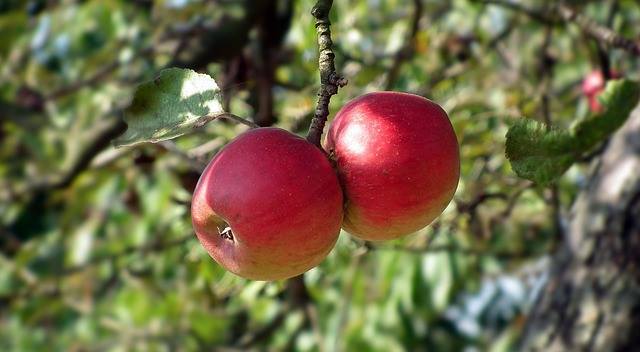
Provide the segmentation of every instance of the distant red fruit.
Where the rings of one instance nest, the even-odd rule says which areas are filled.
[[[601,71],[597,70],[598,71],[593,71],[586,76],[582,83],[582,91],[584,95],[588,96],[592,96],[598,93],[603,90],[605,83],[604,77]]]
[[[596,70],[591,72],[587,75],[583,81],[581,86],[583,94],[587,97],[589,104],[590,109],[595,112],[600,112],[602,108],[598,98],[599,94],[604,90],[606,84],[606,80],[601,70]],[[611,78],[615,79],[620,77],[619,73],[615,71],[611,71]]]

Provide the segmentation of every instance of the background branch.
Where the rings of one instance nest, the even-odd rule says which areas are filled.
[[[623,49],[637,56],[640,56],[640,42],[627,39],[606,26],[600,25],[586,16],[577,12],[570,7],[564,4],[559,4],[556,6],[558,14],[567,22],[574,23],[580,27],[582,31],[586,33],[598,41],[602,44],[613,47]]]
[[[626,38],[606,26],[599,24],[588,17],[576,11],[569,6],[560,2],[550,7],[548,11],[543,11],[530,8],[516,2],[503,0],[479,0],[483,3],[496,5],[511,9],[525,14],[538,21],[547,24],[557,24],[561,22],[576,24],[584,32],[596,40],[602,45],[623,49],[632,54],[638,56],[640,55],[640,41],[634,41]]]

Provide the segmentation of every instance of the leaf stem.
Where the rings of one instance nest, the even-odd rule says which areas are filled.
[[[209,115],[201,118],[198,122],[195,127],[197,128],[201,127],[214,120],[221,119],[227,119],[250,127],[251,128],[256,128],[260,126],[249,120],[243,118],[234,114],[228,113],[227,112],[217,115]]]

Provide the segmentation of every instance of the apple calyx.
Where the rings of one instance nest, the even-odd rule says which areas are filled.
[[[221,238],[229,240],[232,242],[234,242],[234,238],[232,229],[230,228],[232,227],[226,226],[221,232],[219,228],[218,227],[218,232],[221,237]]]

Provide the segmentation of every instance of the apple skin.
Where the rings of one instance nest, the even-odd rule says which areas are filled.
[[[191,210],[194,229],[198,239],[213,259],[228,270],[242,277],[257,280],[275,280],[289,278],[300,274],[318,265],[332,249],[339,235],[343,214],[343,197],[337,176],[328,159],[321,150],[304,139],[284,130],[276,128],[256,128],[239,135],[221,150],[211,161],[201,176],[194,191]],[[231,234],[223,232],[227,225],[231,230]]]
[[[451,200],[457,187],[460,170],[459,148],[455,133],[445,111],[437,104],[420,96],[397,92],[376,92],[361,96],[349,102],[339,111],[330,126],[325,145],[326,149],[335,161],[345,197],[345,216],[342,227],[356,237],[366,240],[390,240],[412,233],[430,224],[446,207]]]

